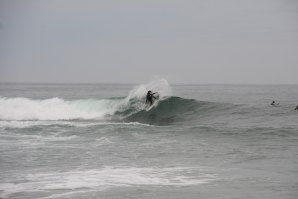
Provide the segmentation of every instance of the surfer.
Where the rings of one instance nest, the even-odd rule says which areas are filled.
[[[277,106],[281,103],[276,103],[275,101],[272,101],[271,105],[273,106]]]
[[[293,110],[298,110],[298,104],[295,109]]]
[[[157,98],[153,95],[157,93],[158,92],[152,93],[153,92],[149,90],[147,93],[146,98],[146,104],[149,103],[150,103],[151,106],[153,103],[153,97],[155,99]]]

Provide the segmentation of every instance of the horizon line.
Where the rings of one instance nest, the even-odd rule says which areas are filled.
[[[0,80],[0,84],[39,84],[58,85],[76,85],[80,84],[85,85],[107,84],[114,85],[127,85],[140,84],[144,84],[147,82],[128,82],[130,83],[118,82],[5,82],[7,81],[1,82]],[[176,83],[171,83],[171,85],[298,85],[298,83],[197,83],[191,82],[193,83],[178,82],[174,82]]]

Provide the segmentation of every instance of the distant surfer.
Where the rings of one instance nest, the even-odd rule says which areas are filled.
[[[295,109],[293,110],[298,110],[298,104]]]
[[[146,98],[146,104],[149,103],[150,103],[151,106],[153,103],[153,99],[158,99],[153,95],[157,93],[158,92],[152,93],[153,92],[149,90],[147,93]]]
[[[274,106],[279,105],[279,103],[275,104],[277,103],[274,101],[272,101],[271,105]]]

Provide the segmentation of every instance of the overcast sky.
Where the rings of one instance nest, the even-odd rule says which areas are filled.
[[[145,82],[158,78],[164,77],[171,83],[221,83],[244,84],[250,83],[263,84],[298,84],[298,0],[292,0],[132,0],[85,0],[11,1],[0,0],[0,82],[41,82],[64,83],[134,83]]]

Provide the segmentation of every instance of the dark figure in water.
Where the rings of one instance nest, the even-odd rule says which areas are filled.
[[[293,110],[298,110],[298,104],[297,107]]]
[[[279,105],[281,103],[277,103],[274,101],[272,101],[271,105],[274,106]]]
[[[157,98],[153,95],[156,94],[156,93],[157,92],[153,93],[150,91],[148,91],[147,94],[146,99],[146,103],[150,103],[151,106],[153,103],[153,98],[155,99]]]

